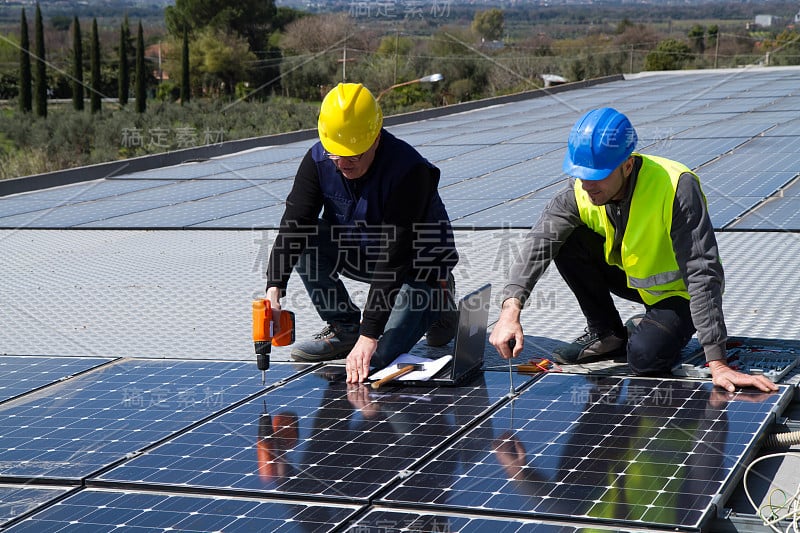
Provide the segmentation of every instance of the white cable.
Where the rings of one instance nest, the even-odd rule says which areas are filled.
[[[748,501],[767,527],[777,533],[787,533],[792,530],[796,533],[800,533],[800,482],[792,497],[786,497],[786,492],[779,488],[774,490],[784,495],[784,502],[777,506],[772,503],[772,498],[775,492],[770,492],[767,503],[760,508],[755,503],[748,489],[747,478],[753,467],[760,462],[767,459],[782,457],[780,458],[795,457],[800,458],[800,453],[784,452],[762,456],[756,459],[747,466],[744,473],[742,483]],[[785,531],[782,531],[774,525],[788,518],[790,522]],[[783,510],[787,512],[784,514],[777,514]],[[763,512],[768,512],[769,516],[765,517]],[[768,489],[772,487],[771,482]]]

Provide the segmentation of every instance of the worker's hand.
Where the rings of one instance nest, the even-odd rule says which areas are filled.
[[[271,309],[276,310],[281,310],[280,300],[280,296],[281,290],[277,287],[269,287],[266,291],[266,298],[270,303]]]
[[[778,386],[762,375],[753,375],[742,373],[731,368],[727,364],[724,360],[715,360],[708,363],[709,368],[711,372],[713,384],[730,392],[734,392],[737,387],[745,387],[752,386],[764,392],[778,391]]]
[[[499,319],[495,325],[490,336],[489,341],[496,349],[500,356],[504,359],[508,359],[512,357],[516,357],[522,352],[524,340],[523,331],[520,322],[521,302],[515,298],[508,298],[503,303]],[[509,341],[513,341],[512,345]]]
[[[355,345],[346,358],[347,383],[360,383],[368,378],[369,372],[369,363],[377,348],[378,340],[361,335]]]

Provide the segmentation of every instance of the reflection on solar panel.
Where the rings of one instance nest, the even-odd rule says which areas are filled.
[[[252,493],[276,493],[314,498],[322,497],[352,501],[368,498],[465,426],[472,423],[508,392],[508,375],[489,374],[464,387],[425,389],[404,388],[375,393],[366,386],[349,386],[342,381],[342,368],[328,366],[292,381],[223,415],[153,449],[93,479],[92,483],[103,482],[220,489]]]
[[[593,533],[630,532],[635,530],[619,527],[607,528],[593,525],[589,528],[576,525],[568,525],[524,519],[505,519],[500,517],[492,518],[473,515],[436,513],[375,509],[349,527],[346,531],[350,533],[386,533],[398,531],[419,532],[439,532],[484,533],[488,531],[495,533]],[[637,527],[636,532],[642,533],[648,531]]]
[[[123,360],[0,405],[0,447],[3,451],[0,477],[68,479],[83,478],[102,467],[113,463],[244,399],[264,389],[252,363],[161,360]],[[270,372],[270,379],[285,377],[295,371],[291,366],[276,365]]]
[[[0,356],[0,401],[4,401],[41,387],[106,363],[112,359],[32,356]]]
[[[440,509],[502,512],[531,517],[571,517],[634,524],[699,528],[712,512],[716,496],[728,489],[736,469],[763,430],[792,397],[789,389],[770,395],[740,390],[730,401],[725,393],[713,389],[710,383],[650,379],[548,374],[525,390],[518,399],[506,405],[404,481],[380,501],[384,503],[403,503],[435,507]]]
[[[0,527],[4,526],[8,522],[64,494],[68,491],[73,489],[65,487],[43,487],[4,485],[0,485]]]
[[[145,532],[167,531],[226,532],[332,531],[335,526],[349,518],[359,507],[328,504],[324,506],[295,502],[283,502],[224,497],[175,495],[126,491],[83,490],[16,524],[6,531],[22,532],[27,531],[38,533],[46,532],[108,531]]]

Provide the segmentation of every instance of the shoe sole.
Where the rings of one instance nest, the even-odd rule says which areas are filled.
[[[625,362],[627,359],[627,354],[625,349],[609,352],[580,358],[573,362],[569,362],[562,359],[558,354],[554,354],[554,358],[559,364],[568,365],[577,365],[591,363],[606,360],[613,360],[616,362]]]
[[[311,354],[298,350],[294,350],[290,353],[290,357],[295,361],[300,362],[323,362],[332,360],[343,359],[345,358],[352,348],[350,348],[345,351],[337,352],[330,354],[321,355],[317,354]]]

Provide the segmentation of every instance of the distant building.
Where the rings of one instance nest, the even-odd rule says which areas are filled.
[[[767,28],[779,25],[782,21],[781,17],[773,15],[765,14],[755,15],[755,26]]]
[[[794,23],[796,24],[800,24],[800,11],[798,11],[798,12],[794,17]]]

